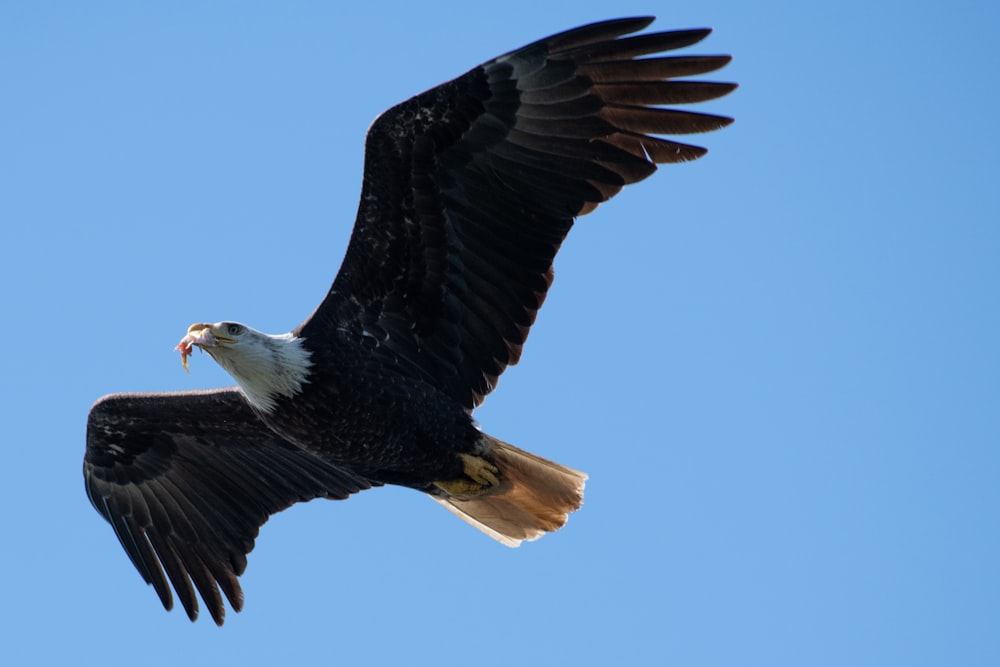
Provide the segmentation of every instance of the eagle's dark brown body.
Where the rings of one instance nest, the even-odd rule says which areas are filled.
[[[728,118],[667,108],[721,97],[736,86],[683,79],[720,69],[728,56],[664,56],[660,53],[697,43],[710,31],[693,30],[623,37],[649,26],[651,18],[602,22],[555,35],[497,58],[383,113],[368,132],[361,203],[345,259],[327,296],[309,318],[287,336],[264,338],[269,345],[295,343],[308,353],[308,371],[263,403],[231,369],[241,388],[166,394],[121,394],[100,398],[90,413],[84,469],[87,492],[94,506],[111,524],[134,564],[168,609],[172,606],[171,584],[192,620],[198,615],[197,589],[217,624],[224,620],[223,594],[237,611],[243,606],[239,581],[260,526],[273,514],[297,502],[317,498],[341,498],[379,484],[399,484],[425,491],[452,511],[504,543],[514,545],[560,527],[582,501],[584,475],[480,433],[470,417],[508,365],[515,364],[553,278],[552,261],[575,219],[656,170],[656,164],[697,159],[706,150],[661,136],[711,131],[730,123]],[[227,342],[209,351],[220,364],[240,346],[207,324],[191,326],[182,355],[201,339]]]
[[[463,474],[461,462],[455,455],[459,452],[482,454],[481,436],[468,411],[425,379],[373,361],[374,341],[361,337],[345,339],[344,333],[336,330],[314,354],[313,376],[298,396],[280,400],[277,409],[260,417],[276,432],[284,434],[310,434],[296,444],[373,482],[398,484],[429,492],[434,481],[459,478]]]

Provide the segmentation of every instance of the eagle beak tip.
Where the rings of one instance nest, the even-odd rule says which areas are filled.
[[[190,326],[187,333],[177,345],[174,349],[181,353],[182,362],[185,372],[190,373],[188,360],[191,355],[195,345],[213,347],[218,344],[218,340],[211,330],[212,325],[205,323],[195,323]]]

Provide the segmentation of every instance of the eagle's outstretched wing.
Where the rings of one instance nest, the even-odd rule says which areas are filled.
[[[387,111],[377,119],[368,133],[363,188],[356,223],[343,265],[324,302],[295,332],[309,339],[338,333],[364,340],[384,363],[425,379],[471,410],[493,389],[502,370],[518,361],[523,344],[551,283],[553,258],[576,217],[589,212],[623,188],[652,174],[656,164],[692,160],[706,153],[704,149],[655,136],[704,132],[726,126],[732,119],[664,107],[713,99],[731,91],[736,85],[674,79],[714,71],[729,62],[729,56],[644,57],[694,44],[710,33],[705,29],[626,36],[651,24],[652,17],[603,22],[561,33],[501,56]]]
[[[167,610],[174,606],[168,578],[189,617],[194,621],[199,611],[195,590],[199,592],[216,624],[222,624],[225,612],[220,589],[236,612],[243,606],[243,596],[237,577],[243,573],[260,527],[271,515],[295,503],[316,498],[341,499],[373,485],[278,438],[262,424],[236,389],[156,394],[119,394],[102,397],[92,408],[88,422],[84,474],[87,493],[96,510],[109,521],[126,552],[146,582],[153,586]]]

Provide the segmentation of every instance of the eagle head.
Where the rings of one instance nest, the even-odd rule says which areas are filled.
[[[253,406],[266,413],[274,409],[279,398],[293,396],[301,392],[303,384],[308,382],[309,369],[312,364],[309,351],[303,344],[303,339],[291,334],[273,335],[258,331],[241,323],[224,321],[212,324],[206,323],[193,323],[175,349],[180,351],[184,368],[188,371],[188,359],[195,345],[206,352],[227,372],[232,376]]]

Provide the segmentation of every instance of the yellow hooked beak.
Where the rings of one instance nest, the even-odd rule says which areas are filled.
[[[192,352],[193,346],[197,345],[203,349],[207,349],[219,346],[221,344],[234,344],[236,340],[219,332],[220,328],[215,325],[206,323],[195,323],[189,327],[187,333],[174,349],[180,351],[182,359],[182,364],[186,372],[190,372],[188,366],[188,359]]]

